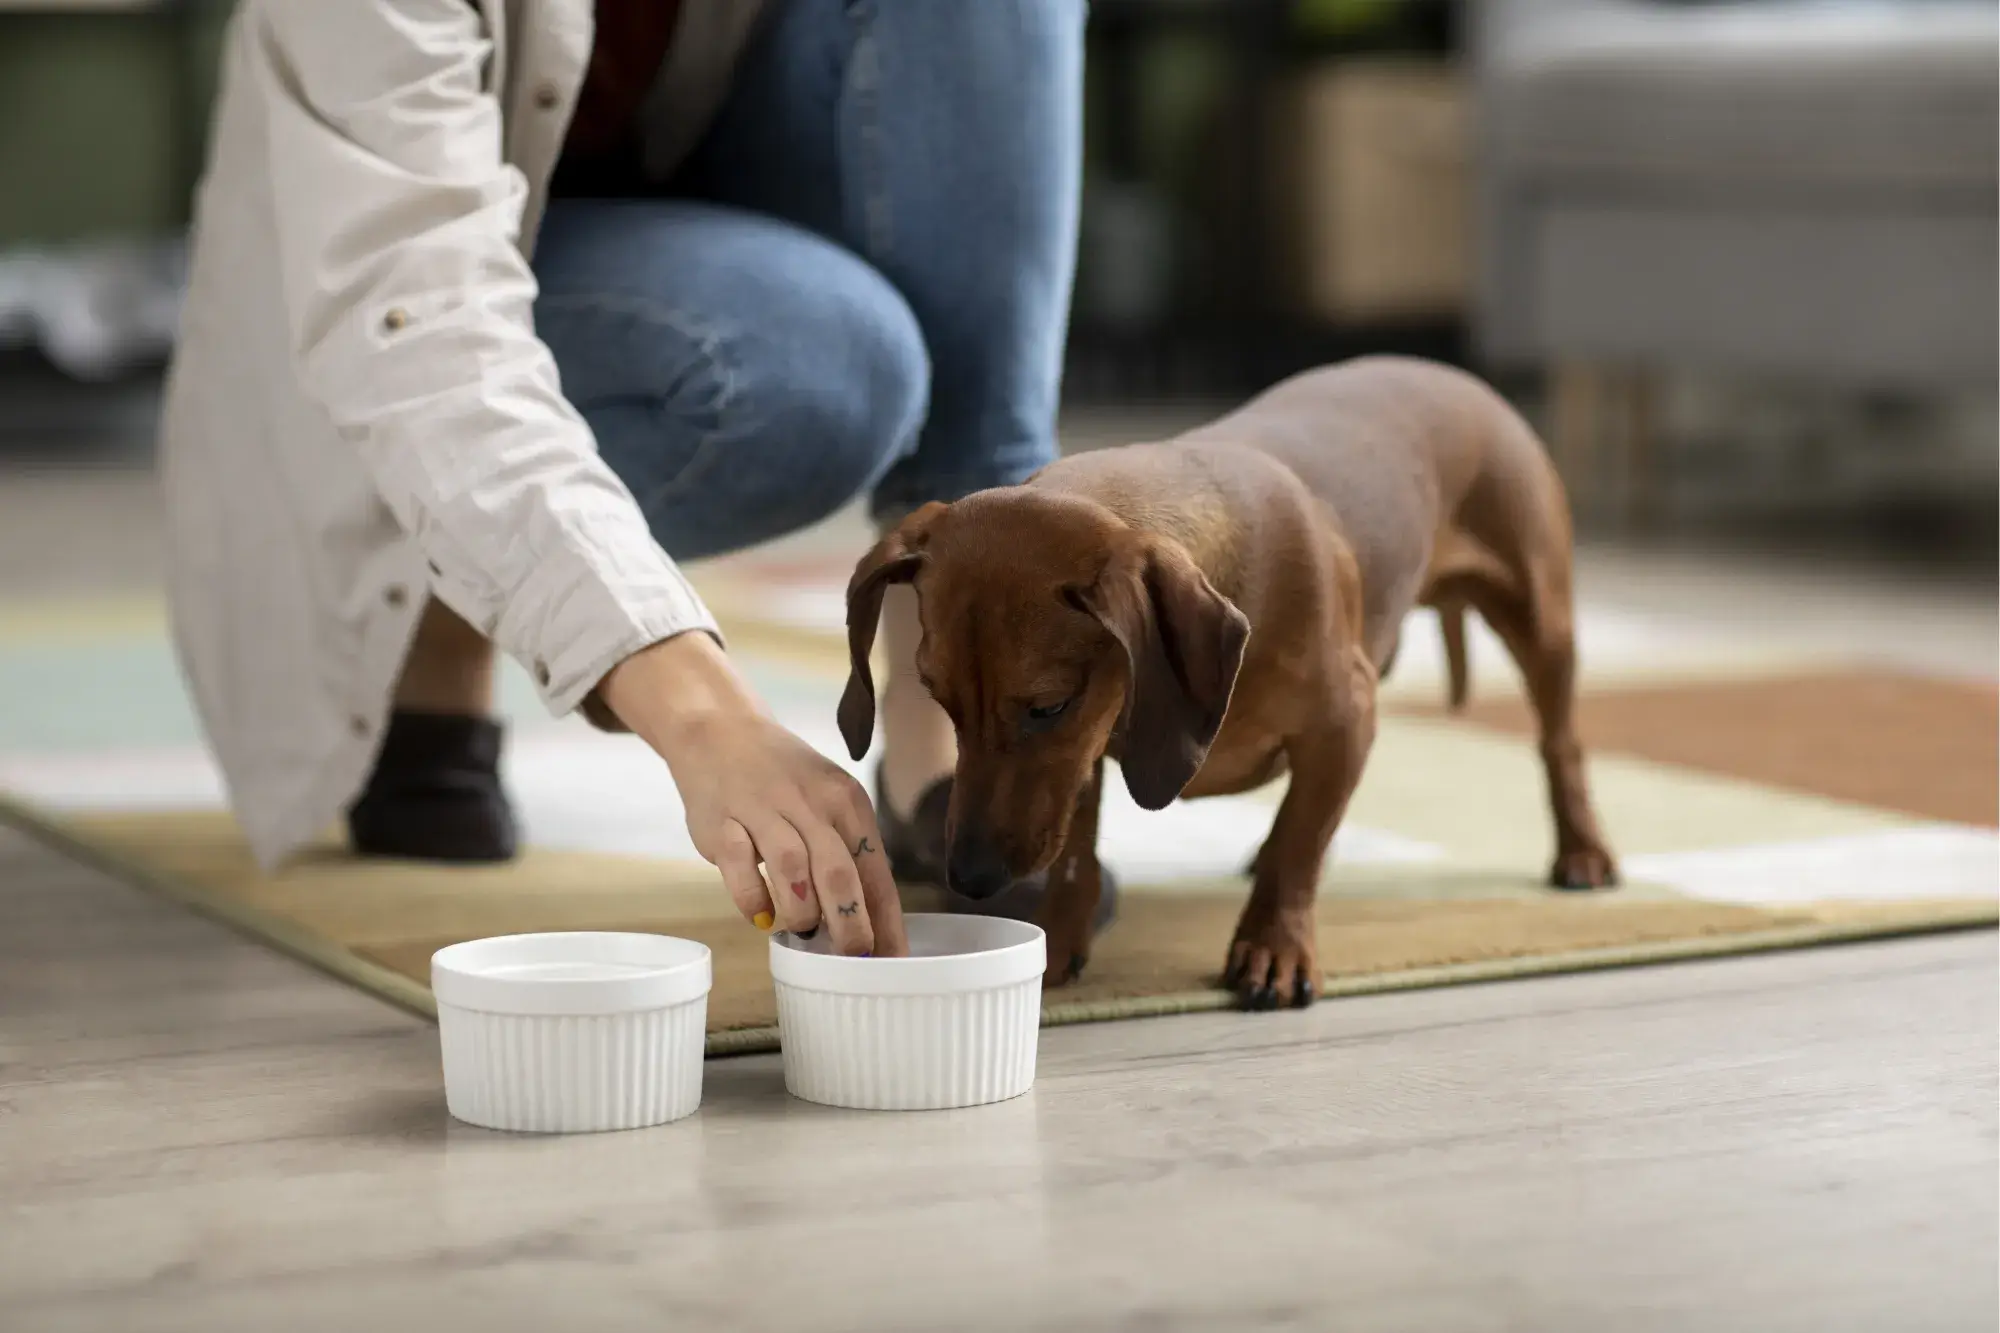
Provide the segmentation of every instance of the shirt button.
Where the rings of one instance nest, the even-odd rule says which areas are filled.
[[[401,584],[390,586],[384,593],[385,601],[390,608],[401,608],[406,604],[408,597],[407,591]]]
[[[533,92],[533,102],[537,109],[544,111],[553,111],[559,106],[561,99],[558,89],[553,83],[545,82],[538,86]]]
[[[357,737],[366,737],[370,731],[370,724],[366,718],[357,714],[349,719],[350,732]]]
[[[391,332],[399,331],[405,328],[410,321],[406,311],[399,307],[390,309],[383,318],[383,325],[385,329]]]

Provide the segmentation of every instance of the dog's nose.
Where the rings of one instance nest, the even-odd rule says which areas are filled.
[[[961,829],[951,844],[947,867],[948,884],[951,891],[967,898],[982,900],[996,895],[1011,883],[1012,876],[994,840],[982,831],[974,829]]]

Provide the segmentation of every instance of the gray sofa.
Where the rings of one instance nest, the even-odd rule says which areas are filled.
[[[1648,371],[1685,368],[1911,392],[1991,387],[1996,375],[2000,237],[2000,7],[1991,0],[1717,0],[1708,4],[1626,0],[1473,0],[1470,12],[1481,135],[1475,340],[1491,364],[1557,371],[1557,428],[1571,465],[1607,431],[1607,403],[1632,436],[1644,405],[1633,400]]]

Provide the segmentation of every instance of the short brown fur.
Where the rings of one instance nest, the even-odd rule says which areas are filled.
[[[920,673],[957,728],[959,751],[949,821],[953,874],[972,883],[1049,871],[1041,922],[1049,934],[1050,983],[1061,984],[1084,966],[1100,882],[1094,840],[1103,757],[1115,757],[1141,806],[1248,790],[1289,772],[1290,785],[1251,872],[1255,883],[1226,958],[1225,979],[1252,1008],[1309,1003],[1319,984],[1312,911],[1325,855],[1360,776],[1375,733],[1376,684],[1392,665],[1404,616],[1417,604],[1436,607],[1445,629],[1453,702],[1464,699],[1463,610],[1477,610],[1513,653],[1537,712],[1556,833],[1552,884],[1577,889],[1614,884],[1617,872],[1592,808],[1572,719],[1575,666],[1570,519],[1565,495],[1538,439],[1507,403],[1478,379],[1440,364],[1369,357],[1296,376],[1221,419],[1169,441],[1086,453],[1054,463],[1026,483],[919,510],[859,562],[848,595],[853,674],[841,706],[842,733],[858,759],[872,736],[875,698],[867,661],[886,584],[913,581],[921,607]]]

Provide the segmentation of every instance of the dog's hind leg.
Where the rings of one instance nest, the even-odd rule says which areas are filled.
[[[1468,599],[1464,589],[1476,582],[1499,594],[1519,595],[1520,584],[1510,567],[1483,544],[1463,532],[1449,531],[1442,536],[1427,575],[1420,601],[1436,611],[1446,657],[1448,706],[1454,711],[1462,710],[1469,695],[1469,669],[1463,616]]]
[[[1618,882],[1615,861],[1605,842],[1588,789],[1582,747],[1575,730],[1574,711],[1576,667],[1573,606],[1567,550],[1558,557],[1546,557],[1529,566],[1524,576],[1505,586],[1475,576],[1458,580],[1456,587],[1505,644],[1521,672],[1537,716],[1540,750],[1545,767],[1555,828],[1556,853],[1549,879],[1554,887],[1573,890],[1606,887]]]

